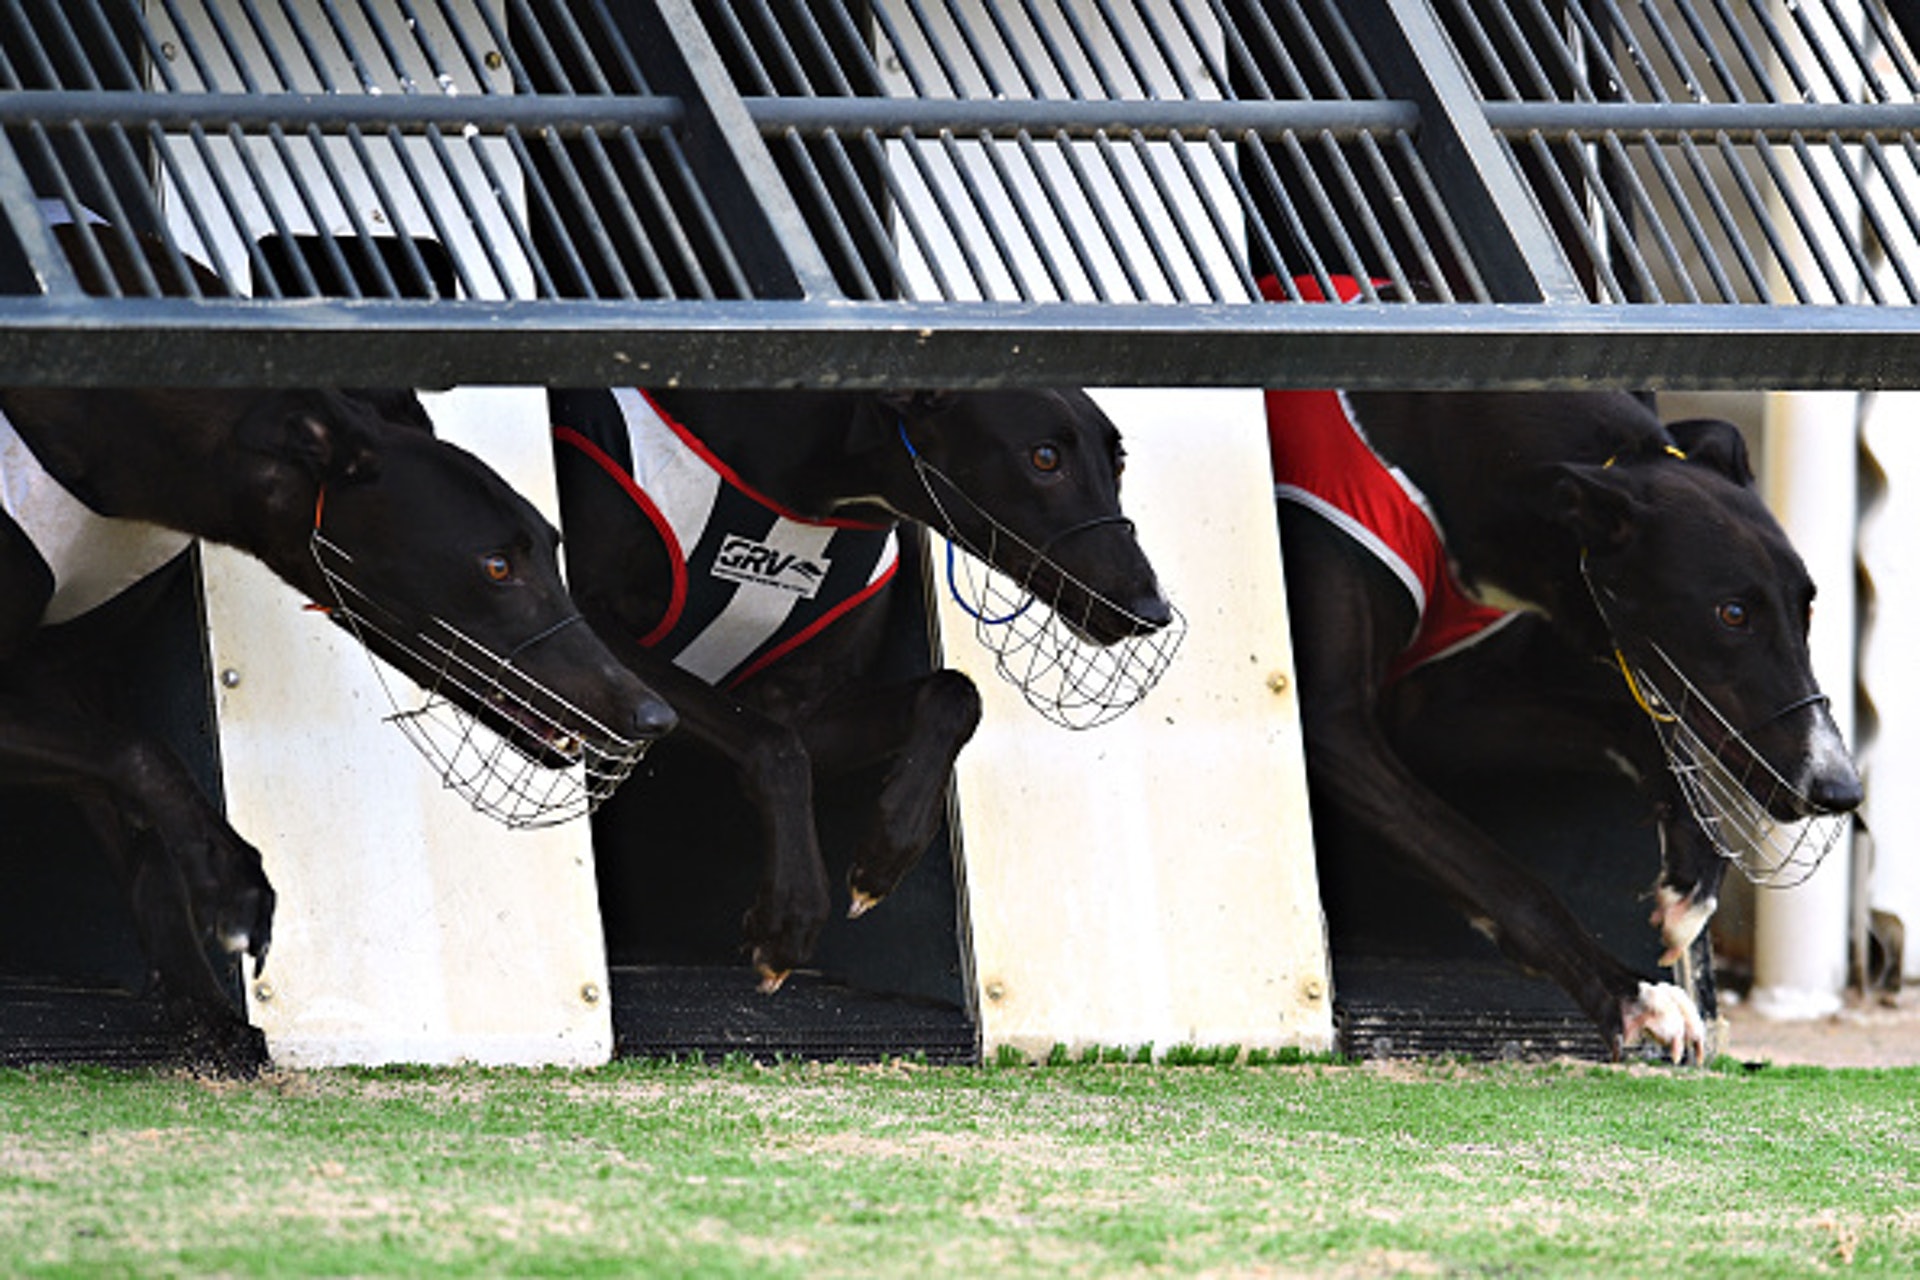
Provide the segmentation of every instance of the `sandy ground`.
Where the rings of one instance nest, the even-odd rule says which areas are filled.
[[[1722,1012],[1728,1024],[1728,1038],[1722,1050],[1742,1060],[1835,1067],[1875,1067],[1920,1066],[1920,992],[1906,992],[1893,1004],[1851,1002],[1837,1014],[1817,1019],[1786,1021],[1759,1017],[1747,1003],[1724,1002]]]

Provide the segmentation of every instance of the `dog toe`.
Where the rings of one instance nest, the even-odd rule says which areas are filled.
[[[791,973],[790,969],[776,968],[757,956],[754,967],[759,977],[757,988],[761,994],[770,996],[775,994],[780,990]]]

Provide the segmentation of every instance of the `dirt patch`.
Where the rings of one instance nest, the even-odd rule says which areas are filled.
[[[1783,1020],[1761,1017],[1748,1003],[1723,1000],[1722,1013],[1727,1025],[1723,1051],[1740,1060],[1787,1065],[1808,1065],[1828,1067],[1920,1067],[1920,996],[1908,992],[1893,1004],[1853,1000],[1832,1016],[1802,1020]]]

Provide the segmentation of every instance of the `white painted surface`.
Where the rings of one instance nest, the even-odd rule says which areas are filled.
[[[1762,472],[1767,500],[1808,566],[1818,591],[1811,638],[1815,674],[1843,734],[1851,740],[1854,680],[1854,622],[1858,395],[1844,392],[1779,394],[1768,397]],[[1776,1018],[1820,1017],[1839,1009],[1846,980],[1851,849],[1844,839],[1807,881],[1791,889],[1758,889],[1755,894],[1755,979],[1752,998],[1756,1012]]]
[[[206,586],[227,810],[233,824],[260,848],[280,901],[265,979],[249,984],[250,1012],[278,1064],[300,1066],[390,1062],[600,1063],[612,1053],[606,970],[588,825],[510,832],[448,792],[398,731],[380,720],[391,710],[364,650],[251,559],[209,547]],[[442,435],[482,455],[551,516],[554,503],[543,391],[471,389],[424,397]]]
[[[1192,624],[1184,648],[1158,687],[1120,720],[1086,732],[1065,731],[1041,719],[997,676],[963,616],[944,597],[941,612],[948,662],[974,676],[987,703],[982,728],[960,760],[956,785],[983,1038],[990,1056],[1003,1043],[1041,1054],[1053,1046],[1183,1044],[1328,1049],[1332,1041],[1328,964],[1315,872],[1260,394],[1252,391],[1102,392],[1098,398],[1123,430],[1129,456],[1124,503],[1165,586]]]

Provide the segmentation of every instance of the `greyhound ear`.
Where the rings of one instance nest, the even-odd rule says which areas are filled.
[[[381,418],[365,401],[331,392],[297,392],[270,396],[253,406],[235,430],[236,441],[241,447],[295,467],[320,483],[347,483],[370,480],[378,476]]]
[[[912,390],[908,391],[887,391],[879,394],[880,403],[892,412],[905,416],[923,416],[944,411],[951,406],[955,397],[951,390]]]
[[[1635,530],[1635,499],[1628,490],[1622,474],[1609,467],[1581,464],[1561,464],[1548,468],[1542,491],[1547,517],[1573,534],[1587,551],[1599,553],[1620,550],[1632,540]]]
[[[419,430],[430,436],[435,432],[434,424],[413,388],[379,388],[373,389],[351,388],[342,392],[346,397],[362,402],[384,423]]]
[[[1704,463],[1725,475],[1739,485],[1750,486],[1755,478],[1744,437],[1736,426],[1723,420],[1698,417],[1667,424],[1667,430],[1689,461]]]
[[[859,414],[848,438],[848,449],[854,452],[895,444],[897,427],[902,421],[916,420],[945,411],[954,402],[954,393],[942,390],[882,391],[874,397],[881,412]]]

